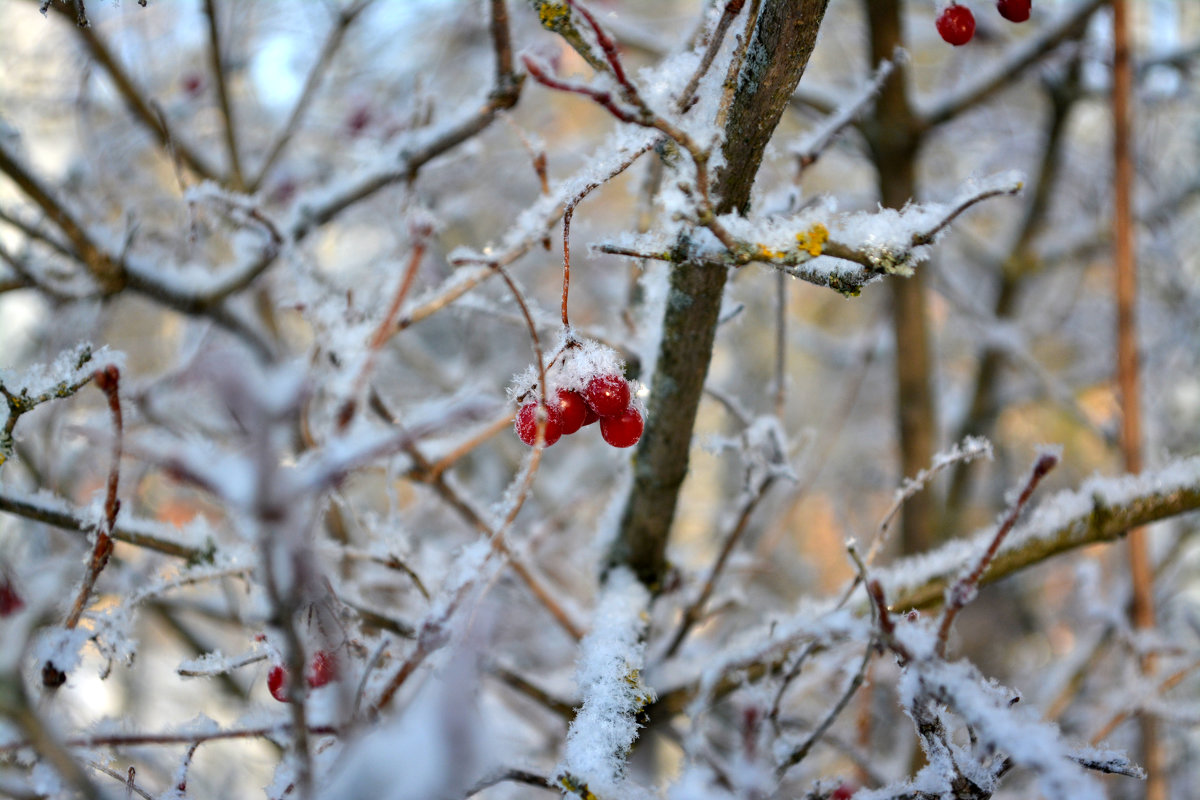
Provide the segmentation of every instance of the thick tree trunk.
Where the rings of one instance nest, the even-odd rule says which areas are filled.
[[[660,587],[666,568],[666,547],[680,489],[688,469],[689,448],[699,402],[711,357],[727,268],[703,264],[679,264],[673,270],[645,429],[634,458],[634,479],[626,502],[619,532],[609,555],[608,566],[627,565],[652,592]],[[718,173],[714,186],[718,213],[744,212],[749,205],[750,191],[767,145],[811,55],[828,0],[768,0],[760,15],[727,119],[723,152],[726,167]]]

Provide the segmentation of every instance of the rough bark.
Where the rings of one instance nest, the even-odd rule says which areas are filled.
[[[616,540],[609,553],[608,566],[627,565],[647,587],[656,592],[666,570],[666,547],[681,486],[687,473],[690,442],[701,395],[711,357],[727,269],[719,266],[689,263],[677,265],[672,274],[645,430],[634,457],[634,475]],[[778,0],[766,3],[760,15],[727,119],[723,149],[725,167],[717,174],[713,189],[718,213],[748,210],[751,189],[766,147],[811,55],[828,0]]]

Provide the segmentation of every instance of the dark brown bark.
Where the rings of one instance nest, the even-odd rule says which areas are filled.
[[[890,281],[893,332],[896,343],[896,403],[902,477],[915,475],[931,463],[937,438],[936,417],[932,385],[931,348],[924,303],[926,281],[922,269],[908,279]],[[878,175],[880,201],[884,207],[899,208],[915,196],[915,161],[920,142],[919,129],[906,88],[906,66],[902,61],[883,86],[872,117],[863,126]],[[902,44],[901,7],[899,0],[866,0],[872,66],[892,57]],[[935,542],[936,510],[932,493],[920,492],[906,502],[901,523],[901,546],[904,554],[928,550]]]
[[[607,566],[628,565],[653,592],[659,588],[666,569],[666,547],[681,485],[688,471],[689,448],[699,402],[711,357],[727,269],[720,266],[690,263],[677,265],[672,274],[645,429],[634,458],[634,479]],[[723,152],[726,167],[718,173],[714,186],[717,213],[747,210],[752,186],[766,147],[811,55],[828,0],[780,0],[764,4],[726,122],[726,135]]]

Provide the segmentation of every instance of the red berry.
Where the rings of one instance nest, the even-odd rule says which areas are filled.
[[[609,417],[621,414],[629,407],[630,399],[630,391],[628,382],[620,375],[610,374],[594,376],[589,382],[585,390],[584,396],[588,405],[601,417]]]
[[[1016,23],[1027,21],[1031,13],[1031,0],[997,0],[997,8],[1001,16],[1010,21]]]
[[[853,784],[847,783],[841,783],[829,796],[829,800],[849,800],[856,793],[857,789]]]
[[[7,617],[21,610],[25,605],[24,601],[8,579],[0,576],[0,617]]]
[[[351,112],[346,121],[346,127],[351,135],[357,135],[362,133],[372,121],[372,116],[370,108],[366,106],[360,106]]]
[[[587,426],[599,421],[600,417],[585,401],[586,415],[582,425]]]
[[[630,447],[637,443],[641,436],[644,428],[644,424],[642,416],[636,408],[630,406],[618,415],[602,417],[600,421],[600,426],[602,438],[613,447],[622,448]]]
[[[309,686],[314,689],[323,686],[338,678],[338,667],[335,655],[325,650],[319,650],[313,654],[306,680]]]
[[[181,84],[183,91],[190,97],[195,98],[204,90],[204,79],[199,73],[190,73],[183,77]]]
[[[287,680],[287,670],[281,665],[274,665],[268,674],[267,683],[268,688],[272,696],[279,702],[288,702],[286,686]]]
[[[557,393],[558,406],[562,419],[562,435],[569,435],[578,431],[586,422],[590,409],[587,405],[582,395],[574,391],[559,389]]]
[[[955,4],[951,4],[943,10],[936,21],[936,27],[939,34],[945,41],[955,46],[965,45],[973,36],[975,29],[975,22],[972,12],[966,7]]]
[[[516,432],[520,439],[529,446],[534,446],[538,440],[537,429],[537,413],[538,404],[533,401],[522,406],[517,415],[515,425]],[[547,415],[544,432],[545,447],[553,445],[561,436],[563,431],[562,416],[558,408],[552,404],[545,408]]]

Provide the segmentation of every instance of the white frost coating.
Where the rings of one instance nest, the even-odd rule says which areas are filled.
[[[70,630],[58,627],[42,629],[33,649],[35,662],[41,664],[49,662],[62,672],[70,675],[80,662],[82,649],[93,635],[93,631],[78,627]]]
[[[545,354],[548,397],[553,397],[554,392],[559,389],[582,392],[592,378],[599,375],[623,375],[626,363],[614,349],[594,340],[580,337],[572,329],[564,331],[555,347]],[[510,401],[515,402],[537,387],[539,376],[536,364],[532,364],[514,376],[507,390]],[[639,387],[635,382],[631,387],[631,393],[636,394]]]
[[[832,114],[822,120],[819,126],[790,148],[793,154],[802,158],[814,157],[827,146],[833,137],[853,121],[870,103],[894,70],[896,62],[904,62],[908,60],[908,54],[898,48],[894,61],[882,61],[871,80],[850,94],[849,98],[843,101]]]
[[[31,397],[54,393],[57,387],[78,383],[86,379],[93,373],[110,365],[123,369],[125,364],[124,353],[111,350],[106,346],[94,349],[90,343],[83,342],[72,349],[60,353],[51,364],[38,363],[22,369],[0,368],[0,382],[10,393],[19,394],[24,391]]]
[[[644,661],[645,647],[642,637],[647,623],[646,611],[650,600],[649,594],[629,569],[619,568],[611,572],[600,596],[590,631],[580,644],[577,677],[582,704],[569,730],[559,771],[575,787],[585,786],[599,797],[627,797],[631,788],[624,781],[625,758],[637,735],[636,712],[654,699],[653,691],[642,683],[640,673]]]
[[[917,491],[938,472],[946,467],[958,462],[969,462],[981,457],[991,461],[994,456],[992,443],[984,437],[966,436],[961,443],[957,443],[947,450],[940,451],[934,455],[929,468],[920,470],[916,476],[905,479],[901,487],[896,490],[894,499],[899,501]]]
[[[1085,519],[1097,506],[1118,506],[1147,495],[1200,487],[1200,456],[1177,460],[1158,470],[1110,478],[1096,476],[1084,482],[1078,489],[1059,492],[1042,503],[1022,522],[1018,523],[999,550],[1000,554],[1018,549],[1032,541],[1050,536],[1073,521]],[[892,597],[942,576],[956,574],[964,563],[973,562],[988,544],[995,532],[995,527],[990,527],[966,539],[955,540],[929,553],[904,559],[889,568],[875,571],[874,576],[880,580],[888,596]]]
[[[1106,796],[1100,784],[1071,759],[1072,751],[1063,741],[1057,726],[1039,719],[1025,707],[1011,702],[1016,695],[1009,689],[984,679],[968,662],[949,663],[936,658],[911,662],[902,675],[899,684],[902,704],[908,708],[925,703],[945,703],[976,731],[982,750],[996,749],[1011,758],[1016,765],[1029,769],[1036,774],[1041,791],[1049,800],[1101,800]],[[940,765],[953,771],[954,764]],[[971,778],[979,780],[983,777],[972,774]]]

